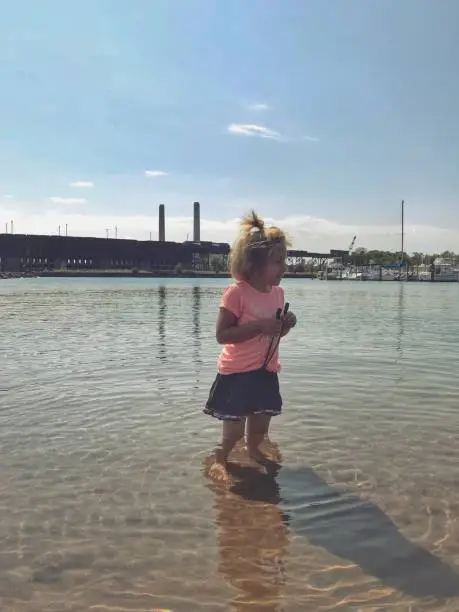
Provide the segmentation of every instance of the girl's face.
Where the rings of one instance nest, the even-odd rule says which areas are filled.
[[[286,270],[286,249],[282,245],[278,245],[271,250],[265,270],[265,277],[264,279],[267,285],[272,286],[280,285],[279,284]]]

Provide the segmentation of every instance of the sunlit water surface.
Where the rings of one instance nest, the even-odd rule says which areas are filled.
[[[213,377],[218,349],[214,337],[214,323],[224,281],[65,279],[4,280],[0,285],[0,610],[7,612],[145,611],[163,607],[178,612],[221,611],[288,612],[330,610],[459,610],[459,325],[459,285],[284,281],[287,298],[298,317],[298,326],[282,343],[284,414],[274,422],[273,435],[284,455],[284,467],[275,479],[245,481],[233,491],[209,485],[201,467],[218,437],[219,425],[201,413]]]

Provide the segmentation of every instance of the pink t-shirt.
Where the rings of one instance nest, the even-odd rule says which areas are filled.
[[[279,286],[273,286],[269,293],[260,292],[244,281],[239,281],[226,288],[219,306],[232,312],[237,318],[238,325],[264,318],[275,317],[278,309],[284,307],[284,290]],[[244,342],[233,344],[225,344],[218,359],[218,371],[222,374],[228,374],[252,371],[262,367],[266,358],[271,338],[263,334]],[[271,371],[280,372],[279,352],[278,347],[266,368]]]

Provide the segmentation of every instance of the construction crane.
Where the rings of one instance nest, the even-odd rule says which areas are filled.
[[[348,254],[351,255],[353,249],[355,244],[356,238],[356,236],[354,236],[350,245],[348,249]]]

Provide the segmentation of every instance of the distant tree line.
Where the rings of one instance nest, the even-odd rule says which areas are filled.
[[[363,266],[371,264],[382,265],[389,265],[402,261],[401,252],[397,252],[376,250],[368,250],[362,247],[357,247],[349,256],[349,262],[356,266]],[[443,251],[445,252],[429,254],[430,253],[415,252],[411,254],[403,253],[403,261],[407,262],[409,266],[431,265],[439,256],[456,264],[459,260],[459,256],[451,251]]]
[[[368,250],[363,247],[358,247],[349,255],[343,263],[353,265],[357,267],[372,265],[390,265],[399,263],[401,260],[401,252],[374,250]],[[451,251],[444,251],[444,252],[431,254],[419,252],[415,252],[411,254],[403,253],[403,259],[410,267],[423,266],[421,265],[431,266],[434,261],[439,257],[443,258],[455,264],[459,264],[459,255]],[[227,270],[226,257],[219,255],[213,255],[211,258],[210,266],[213,271],[219,273]],[[297,263],[299,264],[289,266],[289,272],[294,272],[301,273],[311,268],[311,264]]]
[[[402,260],[401,252],[374,250],[368,250],[362,247],[358,247],[347,257],[343,259],[343,264],[348,265],[352,265],[358,267],[362,267],[370,265],[392,265],[397,264]],[[409,267],[414,267],[423,266],[430,267],[437,258],[440,257],[455,264],[459,264],[459,253],[458,255],[451,251],[443,251],[445,252],[429,254],[430,253],[415,252],[411,254],[403,253],[403,261],[407,263]],[[306,262],[301,262],[288,267],[289,272],[296,273],[303,273],[307,271],[311,271],[316,267]]]

